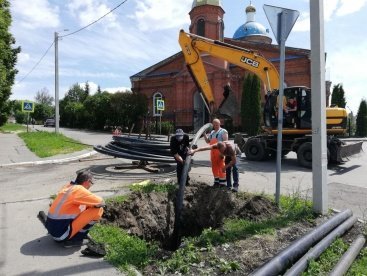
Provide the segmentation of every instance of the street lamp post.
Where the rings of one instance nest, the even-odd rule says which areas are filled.
[[[59,79],[58,60],[58,49],[59,33],[57,32],[54,33],[55,54],[55,133],[59,133],[59,123],[60,119],[59,110]],[[68,29],[64,29],[63,31],[68,31]]]
[[[54,36],[55,50],[55,133],[59,133],[59,81],[58,62],[58,32],[55,32]]]

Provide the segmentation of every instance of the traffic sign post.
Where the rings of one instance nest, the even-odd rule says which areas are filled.
[[[34,103],[30,101],[22,101],[22,111],[25,112],[34,112]]]
[[[294,25],[296,21],[299,16],[299,11],[287,9],[279,7],[264,5],[263,7],[268,20],[271,26],[272,30],[280,48],[280,74],[279,101],[278,123],[277,146],[277,151],[276,174],[276,189],[275,200],[277,205],[279,206],[280,196],[280,180],[281,164],[282,142],[283,114],[283,106],[284,84],[285,60],[285,44],[286,40]]]
[[[166,110],[165,109],[165,104],[164,100],[157,100],[157,110],[162,111]]]
[[[34,111],[34,102],[28,101],[22,101],[22,111],[27,113],[27,131],[28,133],[29,117],[29,113],[33,113]]]
[[[157,104],[156,104],[158,112],[159,110],[160,112],[160,136],[161,134],[161,125],[162,111],[166,110],[165,109],[165,104],[164,100],[157,100]]]

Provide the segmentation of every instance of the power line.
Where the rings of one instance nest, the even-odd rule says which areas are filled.
[[[54,40],[51,44],[39,60],[32,68],[18,83],[18,84],[22,82],[25,78],[27,78],[40,63],[43,59],[54,44]]]
[[[124,0],[119,4],[108,12],[96,20],[85,26],[71,33],[61,36],[59,36],[59,38],[66,37],[72,35],[81,31],[96,23],[118,8],[126,2],[129,0]],[[40,63],[46,55],[52,46],[53,46],[55,42],[54,40],[40,59],[32,68],[18,83],[20,83],[30,75],[33,71]]]
[[[122,5],[129,0],[125,0],[123,1],[115,7],[112,9],[107,13],[102,16],[96,20],[85,26],[71,33],[61,36],[59,36],[60,38],[69,36],[79,32],[85,29],[101,20],[101,19],[105,17],[109,14],[111,13]]]

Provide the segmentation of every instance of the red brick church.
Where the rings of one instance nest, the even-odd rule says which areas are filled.
[[[160,119],[164,121],[172,121],[176,127],[182,128],[186,131],[198,130],[203,125],[209,121],[208,114],[202,98],[186,68],[182,51],[157,63],[130,77],[133,92],[145,94],[149,100],[149,110],[153,120],[159,118],[160,114],[156,107],[156,100],[164,98],[165,108]],[[278,45],[271,45],[272,40],[269,36],[269,31],[262,25],[255,21],[256,8],[251,4],[245,9],[247,21],[237,29],[232,38],[224,37],[224,11],[219,0],[194,0],[191,11],[189,13],[191,21],[189,32],[212,39],[235,45],[258,52],[273,63],[279,71],[279,50]],[[213,57],[204,56],[204,62],[210,83],[214,93],[215,103],[218,107],[223,98],[223,86],[229,82],[239,104],[241,102],[242,84],[248,71]],[[310,71],[310,50],[287,47],[285,65],[285,86],[311,86]],[[233,118],[233,126],[241,126],[240,117]],[[263,99],[266,92],[263,84]]]

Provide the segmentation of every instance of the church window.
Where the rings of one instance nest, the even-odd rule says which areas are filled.
[[[205,20],[203,19],[199,19],[197,23],[197,35],[201,36],[205,36]]]

